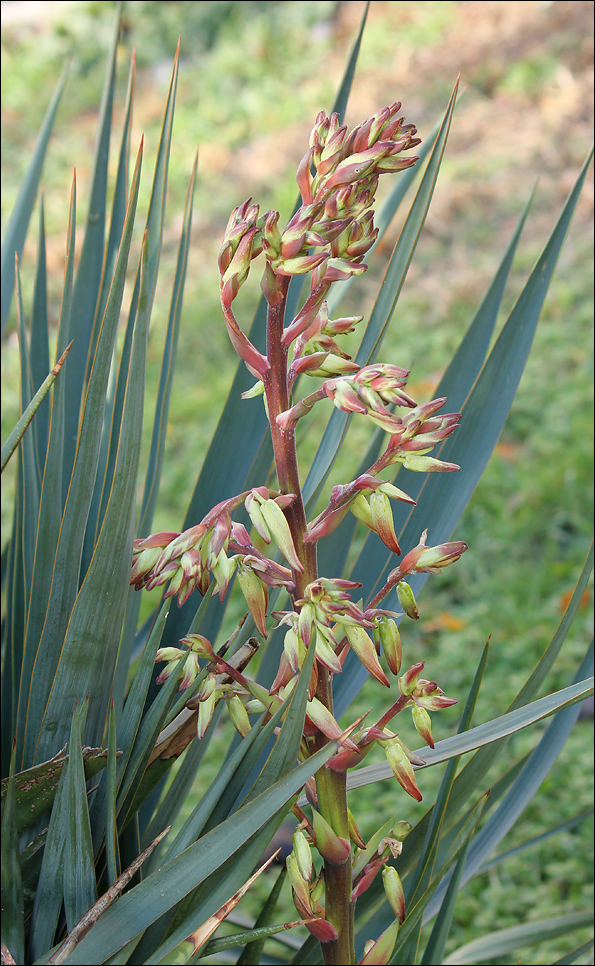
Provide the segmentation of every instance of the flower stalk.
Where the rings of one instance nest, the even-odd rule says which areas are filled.
[[[351,649],[378,683],[389,689],[402,668],[402,644],[397,622],[404,614],[378,607],[393,588],[406,615],[418,619],[417,605],[405,577],[416,572],[438,573],[467,549],[462,542],[426,547],[427,532],[389,575],[385,585],[367,605],[350,599],[360,583],[318,574],[317,542],[333,531],[348,511],[376,534],[393,554],[401,555],[390,500],[416,502],[379,474],[395,464],[423,472],[453,472],[460,468],[426,455],[457,428],[460,414],[439,415],[444,397],[418,406],[405,390],[409,371],[387,362],[358,366],[336,341],[362,321],[361,317],[330,319],[326,298],[334,282],[365,272],[364,257],[377,238],[372,207],[379,175],[409,168],[417,159],[400,155],[419,143],[414,125],[404,123],[397,101],[349,132],[336,115],[319,114],[296,176],[303,202],[283,231],[276,211],[262,214],[250,198],[231,213],[219,256],[221,308],[232,344],[258,383],[243,398],[264,397],[279,490],[258,486],[218,505],[198,524],[182,534],[167,531],[136,542],[131,583],[137,588],[169,584],[166,594],[183,603],[196,588],[204,596],[212,581],[222,597],[235,571],[259,635],[267,637],[268,587],[286,587],[292,609],[272,615],[288,627],[276,677],[268,690],[245,676],[198,634],[180,641],[190,650],[171,648],[158,652],[157,659],[167,662],[159,681],[183,667],[180,689],[192,688],[187,705],[193,712],[199,737],[204,735],[219,701],[227,701],[231,718],[240,735],[248,734],[250,712],[273,713],[292,692],[309,648],[315,648],[300,753],[306,759],[334,740],[340,748],[305,789],[313,808],[311,820],[299,809],[300,825],[287,866],[296,908],[321,943],[325,964],[354,964],[354,904],[390,856],[384,845],[352,880],[358,850],[366,849],[347,801],[347,772],[376,746],[382,747],[396,778],[408,795],[421,800],[412,765],[423,763],[386,724],[409,707],[417,730],[428,744],[433,744],[429,713],[452,704],[435,682],[421,680],[421,662],[397,678],[400,695],[375,726],[360,728],[362,718],[344,730],[334,718],[332,683]],[[307,520],[299,475],[295,426],[324,399],[343,412],[357,414],[389,434],[386,449],[366,471],[350,483],[334,486],[327,506],[312,522]],[[256,258],[262,255],[265,262],[261,285],[267,304],[265,355],[252,344],[234,317],[233,304]],[[309,293],[294,319],[286,319],[289,284],[293,275],[309,276]],[[243,504],[259,539],[280,549],[287,566],[256,549],[248,530],[231,516]],[[388,962],[397,924],[367,946],[363,962]],[[399,922],[405,916],[403,893],[391,871],[385,877]],[[322,378],[319,388],[296,399],[294,395],[300,378]],[[317,850],[324,869],[315,875],[310,848]]]

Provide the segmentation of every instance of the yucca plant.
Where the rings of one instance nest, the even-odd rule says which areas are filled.
[[[423,226],[445,149],[457,88],[435,133],[423,145],[395,102],[349,131],[342,123],[364,25],[354,45],[333,110],[319,115],[297,174],[300,197],[287,222],[247,200],[231,213],[219,254],[221,315],[241,362],[181,528],[153,534],[189,246],[196,164],[188,186],[145,481],[136,510],[148,331],[158,273],[178,65],[175,60],[136,271],[130,274],[143,145],[129,180],[133,63],[109,218],[107,183],[119,19],[118,13],[101,111],[89,209],[80,259],[75,265],[76,188],[73,183],[55,365],[50,365],[43,207],[29,332],[18,267],[62,85],[52,103],[6,235],[2,253],[2,324],[9,311],[17,255],[15,299],[21,358],[21,419],[2,451],[3,467],[14,452],[18,467],[12,538],[7,551],[2,692],[2,961],[21,963],[193,963],[207,957],[237,963],[475,963],[590,924],[590,909],[486,936],[444,958],[458,891],[503,840],[555,761],[578,714],[579,702],[592,692],[591,649],[566,689],[536,698],[578,608],[591,568],[591,554],[553,639],[510,707],[490,723],[472,728],[473,712],[488,658],[486,646],[455,737],[433,743],[429,712],[453,704],[415,654],[410,654],[398,624],[419,617],[416,600],[427,576],[458,560],[467,544],[449,539],[501,433],[525,364],[546,292],[587,171],[589,158],[533,271],[492,349],[488,350],[526,210],[474,319],[431,401],[418,406],[405,390],[408,372],[377,357]],[[419,184],[368,319],[336,317],[341,297],[359,274],[421,169]],[[264,869],[261,855],[288,814],[296,817],[292,850],[251,927],[211,938]],[[364,842],[348,806],[348,790],[389,777],[397,779],[396,816],[384,816],[375,835]],[[239,735],[183,825],[174,826],[222,715],[229,713]],[[353,416],[370,424],[370,445],[348,484],[335,481],[326,503],[322,492]],[[555,714],[532,753],[511,764],[494,785],[488,773],[512,734]],[[298,473],[296,426],[330,401],[334,404],[305,480]],[[421,799],[416,770],[449,761],[436,800],[413,829],[406,820],[408,796]],[[384,712],[376,722],[349,717],[349,707],[369,675],[387,690]],[[248,333],[237,322],[234,303],[248,274],[262,265],[262,298]],[[392,729],[406,708],[427,747],[413,753]],[[228,605],[235,577],[248,611],[231,633]],[[289,924],[275,911],[287,877],[299,918]],[[140,588],[165,590],[150,617],[140,619]],[[394,175],[395,185],[375,218],[374,199],[379,175]],[[354,360],[341,345],[340,336],[358,327],[364,331]],[[373,745],[384,749],[388,763],[358,767]],[[301,924],[311,935],[300,945],[286,932]]]

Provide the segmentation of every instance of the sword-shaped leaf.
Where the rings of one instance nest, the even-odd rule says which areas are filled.
[[[148,331],[148,292],[144,273],[148,264],[146,234],[141,251],[141,289],[130,363],[117,459],[110,497],[94,554],[73,607],[48,700],[36,753],[44,756],[63,743],[66,706],[90,692],[87,734],[91,742],[100,743],[104,730],[109,706],[111,686],[128,595],[129,565],[132,553],[135,489],[140,452],[144,395],[145,362]],[[99,603],[103,609],[102,620],[96,620]],[[81,663],[80,650],[84,648],[85,660]]]
[[[42,749],[37,749],[40,729],[73,607],[79,588],[79,572],[84,536],[84,528],[91,500],[100,446],[102,417],[113,350],[124,287],[140,180],[141,153],[139,152],[125,226],[112,285],[107,303],[86,398],[84,412],[79,434],[79,444],[61,525],[45,619],[33,666],[25,738],[24,764],[29,765],[47,752],[49,757],[60,746],[47,728],[43,729]],[[76,694],[71,693],[71,705]],[[62,721],[60,731],[65,729]]]
[[[444,960],[444,966],[463,966],[470,963],[483,962],[515,952],[520,949],[560,936],[572,935],[576,930],[590,926],[593,922],[593,910],[585,911],[528,922],[512,927],[490,933],[457,949]],[[585,944],[584,950],[587,951],[592,946],[592,942]],[[565,959],[558,962],[566,962]]]
[[[43,165],[57,110],[66,80],[67,70],[64,71],[46,113],[27,171],[23,180],[12,212],[8,223],[0,257],[1,296],[0,301],[0,334],[3,336],[12,298],[13,288],[12,284],[15,256],[20,257],[22,253],[42,171]]]
[[[291,775],[281,779],[251,802],[240,809],[222,824],[153,873],[114,903],[90,930],[65,962],[69,966],[91,962],[103,963],[122,946],[141,932],[216,870],[226,863],[239,847],[260,829],[290,801],[308,779],[336,750],[336,744],[332,742],[293,771]],[[190,933],[182,935],[172,934],[165,945],[155,955],[164,956]]]

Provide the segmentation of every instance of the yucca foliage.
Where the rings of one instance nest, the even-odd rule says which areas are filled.
[[[589,555],[560,625],[514,701],[493,722],[473,727],[473,712],[489,658],[486,646],[469,695],[453,695],[407,647],[407,621],[419,619],[418,599],[426,580],[474,549],[450,538],[498,439],[523,371],[545,296],[590,162],[589,157],[494,346],[490,347],[502,296],[529,207],[524,211],[499,268],[432,400],[419,406],[406,392],[407,373],[380,351],[427,214],[453,118],[457,87],[433,135],[422,143],[395,102],[350,130],[342,125],[366,16],[331,111],[319,113],[296,175],[300,194],[293,213],[262,212],[250,198],[232,211],[219,253],[221,319],[241,360],[184,520],[153,533],[191,234],[195,163],[183,215],[147,468],[140,480],[147,343],[162,243],[178,62],[174,63],[146,212],[138,204],[144,146],[130,146],[135,64],[133,60],[122,131],[111,131],[120,20],[118,9],[100,113],[90,199],[80,254],[75,261],[76,181],[72,186],[55,362],[50,361],[43,203],[40,210],[34,292],[22,295],[19,267],[63,82],[52,101],[2,247],[2,328],[14,297],[20,347],[22,416],[2,451],[2,464],[18,460],[13,529],[5,560],[2,689],[2,963],[179,964],[199,962],[421,964],[483,962],[545,938],[576,931],[593,921],[590,909],[493,933],[445,957],[458,891],[502,843],[554,763],[592,686],[592,647],[563,690],[538,698],[578,607],[593,564]],[[418,180],[369,317],[341,317],[341,301]],[[267,892],[253,925],[229,929],[235,907],[264,869],[261,857],[284,818],[295,816],[294,848]],[[349,789],[390,778],[399,814],[382,816],[376,834],[364,842],[349,806]],[[239,735],[183,825],[175,823],[222,715],[229,715]],[[369,447],[347,483],[333,479],[333,466],[352,418],[370,424]],[[314,408],[328,407],[328,420],[305,478],[299,476],[295,429]],[[495,785],[489,772],[516,732],[553,715],[532,753],[509,764]],[[406,821],[408,796],[423,797],[423,768],[448,761],[437,798],[414,828]],[[348,709],[370,674],[385,693],[385,711],[377,721],[351,717]],[[235,315],[245,278],[261,271],[262,298],[248,332]],[[458,699],[462,708],[457,736],[433,743],[430,715]],[[411,715],[425,746],[412,752],[398,735],[398,714]],[[230,635],[229,599],[237,581],[247,614]],[[380,210],[373,211],[379,175],[395,182]],[[342,346],[340,336],[357,328],[362,337],[353,360]],[[295,922],[277,910],[283,886],[294,897]],[[386,764],[360,765],[373,744],[385,750]],[[153,592],[154,611],[141,619],[142,588]],[[108,189],[108,165],[118,141],[115,184]],[[301,944],[288,929],[305,925],[311,935]]]

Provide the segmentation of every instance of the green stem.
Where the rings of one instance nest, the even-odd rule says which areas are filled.
[[[294,428],[282,430],[276,422],[276,416],[288,409],[290,404],[287,377],[287,361],[288,349],[282,341],[287,291],[289,279],[279,279],[282,287],[282,299],[274,306],[269,305],[267,316],[267,357],[270,367],[263,377],[275,461],[280,491],[295,494],[296,500],[284,511],[288,521],[297,555],[303,567],[303,572],[293,571],[297,599],[303,596],[306,586],[318,577],[316,544],[303,542],[308,529],[299,476]],[[322,944],[324,963],[345,966],[355,963],[353,921],[350,898],[352,889],[351,863],[350,859],[340,865],[325,863],[325,890],[326,916],[339,933],[337,940]],[[346,777],[323,767],[315,777],[320,812],[339,837],[349,839],[347,807]],[[331,679],[327,669],[319,663],[317,697],[332,713],[333,707]],[[313,743],[315,750],[327,744],[329,740],[320,732]]]

